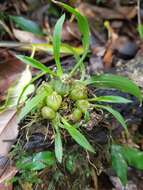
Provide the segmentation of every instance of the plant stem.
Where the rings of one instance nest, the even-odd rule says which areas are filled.
[[[140,8],[140,0],[137,0],[137,15],[138,21],[138,25],[141,25],[141,21]]]
[[[45,76],[45,72],[43,72],[39,74],[30,81],[23,89],[18,99],[17,104],[17,109],[18,107],[18,106],[23,95],[26,90],[30,84],[31,84],[39,78],[43,76],[44,74]]]
[[[78,62],[74,67],[70,73],[70,77],[74,76],[73,75],[79,67],[80,67],[84,60],[88,52],[88,50],[85,50],[85,51],[81,58]]]

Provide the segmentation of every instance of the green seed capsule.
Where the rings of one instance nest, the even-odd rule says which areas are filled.
[[[60,108],[62,101],[62,97],[61,96],[57,94],[58,93],[54,91],[51,95],[48,96],[46,102],[48,107],[52,108],[55,112],[56,111]]]
[[[70,88],[69,84],[64,83],[60,80],[53,80],[51,84],[52,84],[53,88],[56,92],[62,96],[68,95],[69,94],[69,90]]]
[[[70,93],[70,97],[72,100],[76,100],[85,99],[87,98],[87,90],[86,86],[80,83],[77,83],[73,85],[72,88],[71,92]]]
[[[76,122],[80,121],[80,120],[82,116],[82,114],[81,109],[80,111],[77,107],[76,110],[75,108],[72,114],[72,116],[71,116],[73,121]]]
[[[48,94],[46,95],[50,95],[53,91],[52,86],[45,82],[43,82],[36,91],[37,95],[38,94],[45,92]]]
[[[55,118],[56,116],[56,115],[55,111],[54,111],[50,108],[46,106],[44,106],[41,110],[42,117],[45,119],[47,119],[51,120]]]
[[[78,100],[76,103],[77,108],[81,110],[82,113],[88,112],[87,111],[90,106],[89,102],[86,100]]]

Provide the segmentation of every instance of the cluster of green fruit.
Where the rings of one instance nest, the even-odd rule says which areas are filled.
[[[62,102],[64,97],[67,96],[73,101],[75,106],[73,110],[71,116],[70,114],[70,119],[74,122],[78,122],[87,111],[90,105],[87,99],[88,98],[88,94],[87,87],[83,84],[79,82],[74,82],[71,84],[67,84],[62,82],[58,80],[54,80],[49,83],[46,83],[46,85],[44,85],[44,89],[47,93],[46,101],[46,105],[43,105],[45,106],[41,108],[41,113],[43,118],[46,119],[53,120],[56,116],[56,112],[61,108]],[[42,88],[38,89],[39,93],[42,93]]]

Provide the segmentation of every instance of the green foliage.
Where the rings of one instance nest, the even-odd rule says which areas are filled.
[[[109,95],[111,96],[102,96],[89,99],[90,102],[95,102],[93,101],[97,102],[95,101],[99,102],[114,103],[126,103],[124,104],[129,103],[133,102],[132,101],[122,97],[118,96],[113,96]]]
[[[75,9],[66,4],[62,3],[58,1],[52,1],[55,3],[59,5],[75,16],[77,20],[79,30],[82,35],[82,41],[84,52],[83,54],[75,66],[72,70],[70,74],[71,75],[73,75],[76,70],[80,67],[87,54],[89,49],[90,37],[90,32],[87,18],[79,13],[79,12],[75,10],[77,9]]]
[[[23,158],[17,161],[16,166],[18,169],[27,170],[36,170],[34,171],[40,170],[46,167],[49,167],[55,164],[55,158],[53,153],[49,151],[44,151],[42,152],[36,153],[31,156],[27,157],[23,157]]]
[[[135,168],[143,170],[143,152],[138,150],[134,148],[132,148],[121,146],[123,147],[119,147],[125,160],[127,161],[128,165],[135,167]]]
[[[134,148],[132,148],[124,146],[113,144],[111,148],[112,164],[112,166],[115,171],[123,184],[124,185],[126,185],[127,181],[127,167],[128,165],[138,169],[143,170],[143,152],[140,151]]]
[[[62,120],[62,121],[64,125],[63,126],[69,133],[76,142],[84,148],[89,151],[95,153],[95,152],[94,148],[90,145],[86,138],[77,130],[75,126],[70,125],[63,117]]]
[[[123,156],[118,150],[117,148],[116,150],[116,146],[112,145],[111,155],[112,163],[112,167],[117,174],[117,175],[120,179],[123,185],[125,186],[127,182],[127,173],[128,167],[126,161],[125,161]]]
[[[62,141],[60,132],[58,128],[59,127],[56,127],[55,136],[55,155],[57,159],[59,162],[60,164],[62,162],[63,152]]]
[[[137,97],[141,102],[142,98],[142,95],[140,90],[137,85],[136,85],[130,80],[124,77],[111,74],[103,74],[101,75],[95,75],[90,77],[86,82],[87,85],[90,85],[91,84],[95,86],[95,87],[102,88],[114,88],[122,91],[133,95]]]
[[[56,23],[53,35],[53,44],[54,54],[54,58],[56,63],[57,69],[57,75],[60,76],[63,74],[63,73],[60,61],[60,54],[61,40],[61,36],[62,28],[65,18],[65,14],[61,16],[60,19],[58,19],[57,23]]]
[[[138,28],[137,28],[140,38],[143,39],[143,24],[138,25]]]
[[[47,67],[43,64],[36,60],[30,57],[21,55],[17,55],[16,57],[20,60],[26,64],[27,64],[44,72],[52,75],[55,75],[54,72]]]
[[[29,113],[43,101],[47,94],[46,92],[43,93],[35,95],[32,99],[27,101],[25,105],[21,111],[18,116],[18,122],[19,122]]]
[[[41,118],[47,119],[53,128],[54,141],[55,145],[55,156],[59,163],[62,163],[63,154],[62,137],[63,131],[67,131],[72,138],[74,140],[82,147],[86,150],[95,153],[95,150],[85,137],[80,131],[82,126],[80,121],[86,121],[90,120],[90,113],[97,109],[102,109],[107,111],[112,114],[123,127],[128,134],[126,123],[122,115],[117,111],[107,105],[96,104],[96,102],[117,103],[130,103],[131,101],[125,98],[118,96],[103,96],[97,97],[89,93],[89,86],[91,85],[97,88],[114,88],[135,96],[141,103],[142,99],[142,96],[139,88],[130,80],[124,77],[108,74],[104,74],[91,76],[85,80],[84,79],[86,75],[83,75],[77,79],[73,77],[78,75],[76,72],[79,68],[81,73],[84,73],[82,67],[84,59],[87,55],[89,48],[90,35],[88,23],[86,17],[82,16],[78,11],[64,3],[53,1],[64,8],[75,16],[77,20],[79,29],[82,35],[82,43],[84,51],[81,57],[72,51],[75,57],[77,62],[72,70],[68,73],[64,73],[61,64],[60,59],[61,37],[62,27],[65,19],[65,15],[62,15],[56,23],[53,36],[53,49],[57,70],[57,72],[47,67],[35,59],[25,56],[18,55],[17,58],[26,63],[40,70],[45,73],[49,74],[50,77],[48,82],[43,86],[41,85],[38,89],[35,96],[31,100],[27,101],[25,107],[21,111],[19,115],[19,121],[22,119],[35,108],[41,113]],[[127,169],[128,164],[139,169],[143,169],[142,161],[143,157],[143,153],[137,151],[139,150],[122,147],[118,145],[112,145],[111,149],[112,165],[113,168],[124,185],[127,183]],[[33,156],[25,158],[17,163],[17,166],[22,169],[31,170],[40,170],[50,165],[54,164],[55,160],[54,159],[53,153],[46,152],[42,152]],[[38,105],[42,103],[42,107]],[[48,114],[53,114],[52,117]],[[65,114],[66,110],[68,114]]]
[[[118,121],[124,128],[127,132],[127,126],[123,117],[119,112],[108,106],[98,105],[96,103],[95,107],[97,107],[98,109],[98,107],[102,109],[104,109],[111,113]]]
[[[53,1],[56,3],[61,6],[69,12],[76,16],[77,22],[78,22],[78,26],[79,30],[83,37],[82,41],[84,50],[87,51],[88,51],[90,40],[90,34],[89,36],[90,32],[87,18],[79,13],[80,12],[76,11],[77,10],[73,8],[66,4],[62,3],[58,1]],[[87,55],[87,52],[86,53]]]
[[[41,29],[38,24],[33,21],[32,21],[21,16],[10,16],[10,19],[15,22],[17,26],[23,30],[34,33],[35,34],[39,35],[43,35],[43,33]]]

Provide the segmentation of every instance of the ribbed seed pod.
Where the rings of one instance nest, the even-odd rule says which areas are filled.
[[[85,113],[88,109],[90,106],[89,102],[87,101],[89,100],[78,100],[76,103],[77,108],[81,110],[82,113]]]
[[[47,119],[51,120],[55,118],[56,116],[56,115],[55,111],[50,108],[46,106],[44,106],[41,110],[42,117],[45,119]]]
[[[72,113],[71,118],[74,122],[76,122],[80,121],[81,117],[82,117],[82,113],[80,109],[77,108],[76,107]]]
[[[85,85],[80,83],[77,83],[73,84],[70,94],[70,98],[75,101],[78,100],[82,99],[86,99],[87,97],[87,89]]]
[[[58,93],[54,91],[51,95],[48,96],[46,100],[47,106],[51,108],[55,111],[56,111],[60,108],[62,101],[62,97],[58,94],[56,94]]]
[[[62,96],[65,96],[69,94],[69,90],[70,88],[69,84],[64,83],[60,80],[53,80],[51,83],[53,87],[53,88],[56,92]]]
[[[42,92],[46,92],[48,96],[49,95],[53,92],[52,86],[49,84],[45,82],[43,82],[42,85],[39,86],[39,87],[36,91],[37,94],[41,94]]]

